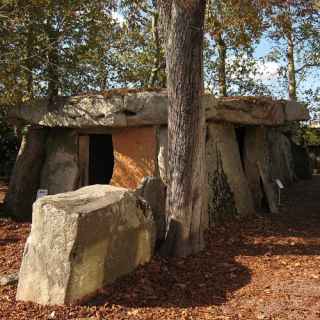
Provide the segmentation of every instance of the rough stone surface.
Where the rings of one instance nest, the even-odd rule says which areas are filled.
[[[85,128],[108,127],[120,127],[167,124],[168,97],[166,91],[156,92],[150,92],[128,93],[124,95],[115,94],[106,96],[102,94],[91,94],[68,97],[59,97],[50,104],[47,100],[43,99],[34,102],[30,105],[17,106],[9,109],[9,118],[23,121],[34,124],[51,127]],[[308,120],[308,113],[303,106],[295,102],[281,100],[277,101],[269,97],[242,97],[216,98],[206,94],[203,98],[203,105],[206,111],[207,120],[219,122],[228,122],[240,124],[261,125],[282,125],[287,121]]]
[[[264,127],[248,127],[246,130],[244,142],[244,159],[245,171],[253,197],[256,210],[267,209],[274,213],[278,213],[277,202],[277,197],[274,180],[272,182],[272,175],[270,151],[267,135],[267,129]]]
[[[78,152],[77,141],[78,137],[76,132],[70,129],[51,129],[48,137],[46,149],[46,156],[41,175],[41,180],[40,187],[43,189],[47,189],[50,195],[66,192],[74,190],[78,187],[80,175],[78,161]]]
[[[42,304],[70,304],[85,300],[106,284],[134,270],[137,266],[148,262],[153,254],[155,238],[155,227],[150,208],[126,189],[103,185],[94,185],[72,192],[41,198],[34,205],[32,230],[25,247],[17,291],[17,300],[30,301]]]
[[[306,147],[300,146],[296,144],[293,142],[291,142],[292,151],[293,159],[295,174],[296,175],[298,179],[311,179],[312,177],[313,171],[312,166],[312,162],[307,149]]]
[[[214,107],[211,107],[210,103],[205,104],[207,119],[214,121],[220,121],[238,124],[253,125],[282,125],[285,121],[284,105],[282,101],[275,101],[268,97],[228,97],[224,98],[220,98],[215,101]]]
[[[156,224],[157,232],[157,240],[161,241],[164,239],[165,235],[166,228],[165,219],[166,195],[166,186],[160,178],[154,177],[146,177],[142,180],[141,184],[136,191],[137,195],[145,199],[152,209],[152,213]]]
[[[293,153],[292,155],[291,141],[278,129],[271,129],[267,132],[269,143],[270,156],[272,180],[280,179],[282,183],[286,186],[291,185],[296,179],[294,168]]]
[[[287,122],[303,120],[308,120],[310,119],[309,112],[306,107],[295,101],[285,101],[284,107],[285,115],[285,119]]]
[[[253,214],[255,212],[251,193],[244,172],[234,126],[230,125],[228,126],[221,124],[209,124],[207,134],[207,145],[206,149],[207,157],[208,191],[209,223],[213,224],[226,217],[234,215],[237,216],[245,216]]]
[[[45,155],[45,151],[47,138],[47,129],[37,129],[29,127],[26,134],[23,137],[19,152],[16,161],[11,177],[9,187],[4,203],[5,210],[12,216],[21,220],[31,220],[32,212],[32,205],[36,198],[37,189],[38,189],[40,181],[41,172]]]
[[[17,283],[18,281],[19,275],[18,273],[14,273],[14,274],[3,275],[2,277],[0,274],[0,286],[12,285]]]

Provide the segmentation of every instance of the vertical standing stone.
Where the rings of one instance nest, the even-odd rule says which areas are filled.
[[[208,179],[208,196],[210,224],[214,223],[228,216],[244,216],[251,215],[255,212],[251,193],[244,173],[234,126],[223,124],[216,124],[210,123],[208,127],[206,148],[206,152]]]
[[[79,187],[79,179],[80,177],[78,161],[78,136],[76,131],[69,129],[57,128],[55,129],[51,129],[48,139],[46,149],[46,157],[41,176],[41,188],[48,189],[49,194],[52,195],[69,191],[73,191]]]
[[[267,200],[269,208],[271,212],[277,212],[277,202],[275,186],[274,182],[272,181],[270,149],[267,137],[267,129],[264,127],[259,127],[253,126],[246,129],[244,148],[244,155],[245,171],[253,197],[255,206],[257,210],[262,209],[264,199]]]
[[[273,128],[268,129],[268,139],[271,161],[271,171],[273,180],[280,179],[284,185],[288,186],[293,183],[296,178],[294,170],[294,164],[292,151],[291,142],[279,129]]]
[[[8,192],[5,199],[5,210],[13,217],[20,220],[31,220],[32,212],[32,205],[36,198],[37,189],[39,188],[41,171],[42,169],[45,156],[45,152],[48,129],[29,127],[26,134],[23,137],[19,152],[16,161],[11,177]]]

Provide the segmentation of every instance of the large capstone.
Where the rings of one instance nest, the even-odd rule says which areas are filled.
[[[167,92],[157,90],[153,92],[148,91],[131,93],[126,91],[122,92],[117,90],[98,94],[85,94],[69,97],[57,97],[53,99],[37,99],[26,105],[15,106],[8,109],[8,116],[11,121],[17,120],[37,125],[49,127],[82,128],[128,127],[133,126],[160,125],[166,125],[168,117],[168,99]],[[225,122],[248,125],[265,125],[274,126],[283,125],[288,121],[309,120],[308,110],[302,105],[296,102],[281,100],[274,100],[270,97],[228,97],[216,98],[211,95],[203,95],[202,100],[202,105],[205,111],[207,120],[218,122]]]
[[[137,266],[147,263],[152,257],[155,241],[155,226],[151,213],[151,209],[131,192],[126,189],[110,186],[94,185],[71,192],[40,198],[34,205],[32,230],[25,247],[17,292],[17,300],[30,301],[42,304],[69,304],[85,300],[95,294],[98,289],[120,277],[133,271]]]

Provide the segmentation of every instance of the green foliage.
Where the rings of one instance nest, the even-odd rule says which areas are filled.
[[[164,87],[166,81],[164,51],[161,44],[159,14],[156,0],[99,0],[95,1],[73,0],[62,1],[44,0],[5,0],[0,7],[0,101],[13,104],[18,104],[38,96],[71,95],[86,91],[98,91],[116,87]],[[228,95],[271,95],[270,89],[276,88],[284,97],[287,89],[287,69],[285,65],[286,53],[285,39],[289,31],[294,33],[297,82],[301,89],[298,93],[300,99],[310,97],[303,85],[311,69],[315,75],[319,62],[319,11],[301,2],[284,4],[283,1],[245,1],[231,0],[223,1],[209,0],[207,8],[204,72],[206,87],[216,94],[224,80]],[[262,66],[255,60],[253,52],[261,37],[270,35],[276,45],[269,59],[280,64],[282,86],[272,84],[273,88],[268,88],[263,81],[259,81],[257,76]],[[288,18],[293,18],[292,30]],[[226,50],[219,51],[218,44]],[[315,97],[316,87],[311,96]],[[222,73],[226,76],[221,80]],[[315,106],[311,100],[310,105]]]
[[[17,0],[7,0],[0,8],[0,98],[7,103],[16,104],[37,96],[70,95],[86,91],[97,91],[115,87],[127,86],[136,87],[148,86],[153,70],[157,69],[157,79],[153,81],[153,86],[162,86],[165,78],[163,60],[164,55],[159,42],[155,38],[155,31],[159,27],[153,25],[154,17],[158,15],[155,1],[133,1],[99,0],[95,1],[73,0],[58,2],[51,0],[27,0],[22,3]],[[121,12],[119,20],[119,9]]]
[[[311,128],[304,126],[305,127],[301,127],[299,131],[299,135],[304,143],[305,145],[312,146],[319,146],[320,144],[320,131],[319,129]]]
[[[7,124],[4,117],[4,112],[0,111],[0,155],[1,153],[0,162],[0,177],[9,177],[15,161],[18,150],[18,140],[12,127]]]

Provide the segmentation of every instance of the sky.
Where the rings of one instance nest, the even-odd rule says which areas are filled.
[[[269,61],[267,62],[261,63],[261,67],[263,70],[262,80],[267,83],[271,85],[277,83],[278,77],[278,71],[282,64],[275,62]],[[320,78],[318,72],[311,70],[309,74],[304,82],[300,84],[300,89],[305,90],[310,88],[314,90],[318,87],[320,87]],[[265,38],[263,38],[260,42],[255,51],[254,56],[257,59],[261,59],[269,53],[272,49],[273,44],[272,41]]]
[[[262,60],[259,62],[261,74],[256,76],[259,78],[256,80],[260,80],[271,88],[273,87],[279,89],[278,92],[275,92],[275,95],[279,96],[281,94],[281,90],[279,88],[279,77],[278,73],[282,63],[271,61],[262,61],[265,56],[271,51],[274,44],[272,41],[266,38],[262,38],[259,44],[258,44],[254,53],[254,57],[258,60]],[[320,86],[320,76],[315,72],[310,72],[309,76],[308,76],[304,82],[299,85],[302,90],[310,89],[308,88],[314,89]],[[117,12],[114,12],[114,16],[121,24],[124,20],[123,16]],[[282,91],[282,95],[287,93]],[[287,98],[285,95],[281,98]]]

